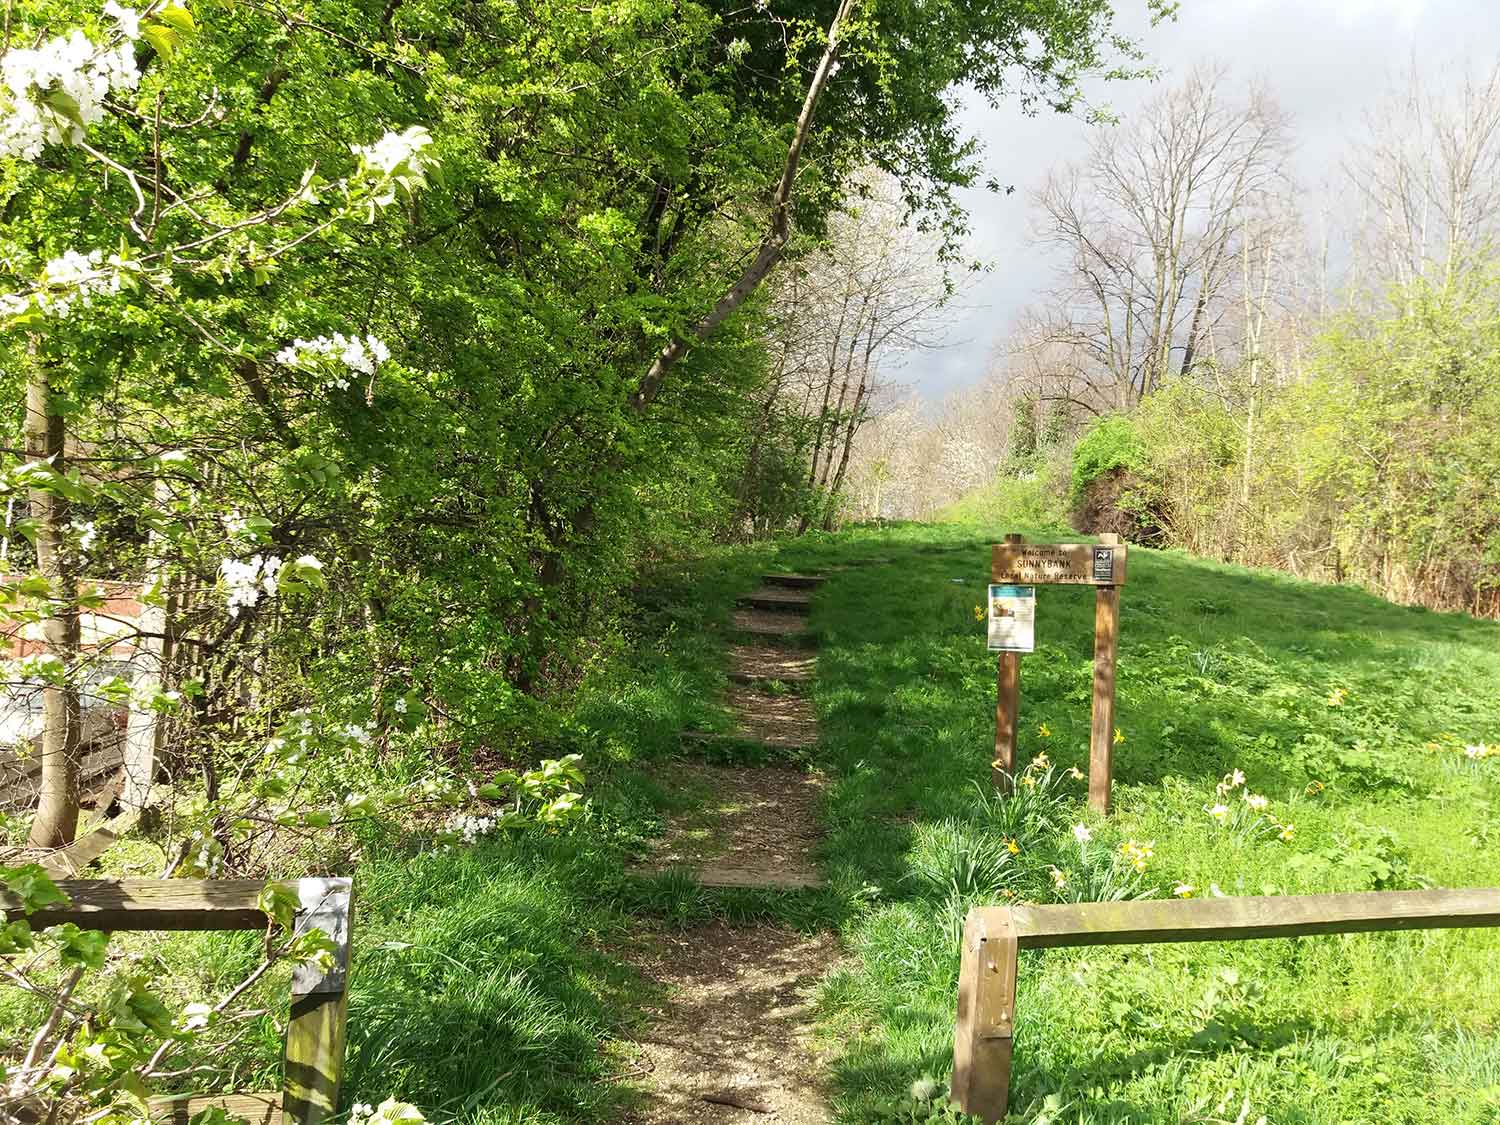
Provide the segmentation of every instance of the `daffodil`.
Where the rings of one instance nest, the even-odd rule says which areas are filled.
[[[1052,732],[1048,724],[1042,723],[1038,728],[1038,733],[1043,737],[1051,737]]]
[[[1074,779],[1080,780],[1084,779],[1086,775],[1076,765],[1068,768],[1067,774]]]
[[[1048,868],[1056,889],[1061,890],[1066,886],[1068,877],[1066,873],[1054,866]]]
[[[1221,823],[1227,822],[1230,814],[1230,808],[1221,802],[1205,808],[1209,815]]]
[[[1073,827],[1072,832],[1075,838],[1080,844],[1087,843],[1091,838],[1091,832],[1086,824],[1080,823]]]
[[[1192,897],[1195,891],[1195,887],[1186,883],[1178,883],[1174,888],[1172,892],[1174,896],[1185,899]]]
[[[1119,728],[1115,728],[1113,738],[1114,744],[1120,744],[1125,742],[1125,737],[1123,733]]]
[[[1267,798],[1262,795],[1246,793],[1244,799],[1246,803],[1252,810],[1259,811],[1263,810],[1268,807],[1269,802]]]
[[[976,605],[973,610],[975,619],[977,621],[983,621],[986,615],[984,607],[981,605]]]
[[[1009,854],[1014,855],[1019,854],[1021,849],[1017,840],[1009,837],[1006,841],[1006,847]]]
[[[1294,825],[1289,823],[1281,826],[1279,837],[1283,842],[1290,842],[1294,837]]]

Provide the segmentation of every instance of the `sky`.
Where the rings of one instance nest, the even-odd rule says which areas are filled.
[[[1297,148],[1293,168],[1309,221],[1328,202],[1337,202],[1339,163],[1350,138],[1362,135],[1366,115],[1412,63],[1432,78],[1487,70],[1500,60],[1500,0],[1183,0],[1177,21],[1151,28],[1144,14],[1147,0],[1116,0],[1117,26],[1140,42],[1161,74],[1159,81],[1096,83],[1088,94],[1127,120],[1156,93],[1202,61],[1228,66],[1230,87],[1261,81],[1291,115]],[[971,217],[970,255],[988,263],[989,272],[967,280],[942,348],[907,356],[895,378],[915,389],[929,405],[983,377],[995,346],[1053,277],[1054,264],[1041,249],[1030,245],[1031,195],[1054,165],[1085,157],[1089,127],[1079,119],[1048,113],[1030,119],[1012,107],[991,108],[977,98],[964,102],[963,123],[983,143],[985,174],[1016,190],[1008,196],[975,189],[962,197]]]

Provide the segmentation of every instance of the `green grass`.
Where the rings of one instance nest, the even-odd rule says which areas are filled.
[[[827,866],[845,880],[866,882],[870,905],[843,923],[856,963],[824,991],[827,1033],[846,1045],[836,1067],[842,1120],[873,1120],[916,1079],[945,1077],[950,1064],[958,923],[968,906],[1014,894],[1041,901],[1108,895],[1106,857],[1126,841],[1152,845],[1146,872],[1127,871],[1124,892],[1169,894],[1179,882],[1239,894],[1364,890],[1390,887],[1499,885],[1500,758],[1470,762],[1462,744],[1500,741],[1500,626],[1393,606],[1353,589],[1313,585],[1164,552],[1133,551],[1121,609],[1114,816],[1107,823],[1085,811],[1083,783],[1063,778],[1065,801],[1042,832],[1028,816],[1020,855],[985,871],[1014,833],[1001,802],[984,799],[993,737],[994,664],[972,610],[982,603],[990,537],[968,526],[863,532],[785,552],[808,568],[871,553],[890,561],[844,572],[819,595],[814,619],[823,634],[816,696],[823,719],[825,765],[840,778],[829,798]],[[1020,1121],[1214,1121],[1500,1121],[1500,940],[1483,930],[1026,953],[1021,970],[1013,1107]],[[1037,653],[1022,658],[1020,761],[1045,752],[1058,769],[1087,766],[1093,611],[1091,590],[1056,587],[1039,590]],[[1289,843],[1265,822],[1249,833],[1218,825],[1207,812],[1223,774],[1240,768],[1278,823],[1295,825]],[[1094,830],[1083,856],[1070,831],[1080,821]],[[1068,879],[1059,892],[1048,868]]]
[[[491,1123],[617,1122],[638,1096],[621,1041],[638,1028],[652,991],[625,966],[623,951],[645,931],[720,917],[839,929],[851,956],[822,992],[818,1011],[841,1122],[925,1120],[897,1107],[923,1078],[939,1092],[950,1068],[959,925],[973,904],[1169,893],[1179,883],[1243,894],[1500,884],[1500,758],[1470,762],[1461,745],[1500,740],[1500,625],[1392,606],[1353,589],[1311,585],[1169,553],[1134,550],[1122,596],[1114,816],[1107,822],[1085,811],[1083,784],[1065,772],[1087,761],[1093,607],[1088,589],[1041,589],[1035,654],[1022,658],[1021,762],[1044,752],[1052,764],[1010,801],[990,794],[995,668],[973,609],[983,603],[991,528],[893,526],[730,551],[644,575],[629,637],[587,679],[554,737],[558,750],[585,752],[594,817],[582,833],[501,840],[435,854],[397,836],[367,839],[359,867],[346,1104],[397,1095],[442,1120]],[[1484,930],[1025,953],[1022,962],[1013,1095],[1016,1120],[1031,1122],[1463,1122],[1500,1122],[1500,939]],[[659,768],[684,726],[722,727],[723,640],[732,598],[771,566],[829,573],[812,612],[821,640],[815,698],[822,721],[826,890],[817,893],[703,892],[677,874],[633,878],[627,864],[694,799]],[[255,960],[254,935],[187,935],[134,944],[174,995],[193,1000],[226,987]],[[261,990],[267,1014],[251,1023],[210,1079],[244,1088],[276,1083],[284,981]],[[1288,842],[1267,824],[1220,826],[1205,812],[1224,773],[1240,768],[1277,823],[1296,826]],[[31,1013],[0,993],[0,1025],[23,1026]],[[1143,873],[1117,858],[1128,841],[1153,849]],[[1082,821],[1093,833],[1082,849],[1071,832]]]

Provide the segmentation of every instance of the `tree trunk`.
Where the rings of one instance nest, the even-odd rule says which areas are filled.
[[[37,811],[30,831],[30,847],[57,848],[71,843],[76,832],[79,809],[79,742],[80,728],[79,697],[75,681],[80,637],[76,571],[65,540],[71,506],[68,500],[43,489],[32,489],[29,497],[32,516],[37,522],[37,550],[39,571],[52,584],[52,601],[42,627],[48,653],[64,662],[66,679],[63,686],[46,686],[43,691],[44,728],[41,739],[41,786]],[[47,460],[60,472],[65,471],[65,419],[53,412],[47,368],[34,360],[27,389],[26,445],[29,460]]]

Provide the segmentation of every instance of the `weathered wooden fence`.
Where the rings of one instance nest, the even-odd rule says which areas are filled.
[[[1337,933],[1500,926],[1500,889],[1479,889],[1224,898],[1199,900],[1143,901],[974,909],[968,915],[963,936],[952,1085],[953,1101],[963,1110],[992,1123],[1006,1116],[1009,1098],[1019,949],[1051,947],[1251,939]]]
[[[285,1041],[283,1091],[279,1092],[152,1099],[153,1114],[159,1121],[184,1125],[197,1112],[217,1105],[255,1125],[314,1125],[330,1118],[337,1108],[344,1063],[350,940],[352,880],[345,878],[306,878],[292,881],[301,902],[294,919],[294,932],[324,931],[336,946],[333,964],[326,972],[301,964],[294,971],[291,984],[291,1012]],[[83,927],[108,931],[204,931],[265,930],[268,917],[258,904],[265,880],[227,879],[223,880],[65,880],[57,884],[71,902],[34,913],[28,918],[34,929],[71,922]]]

